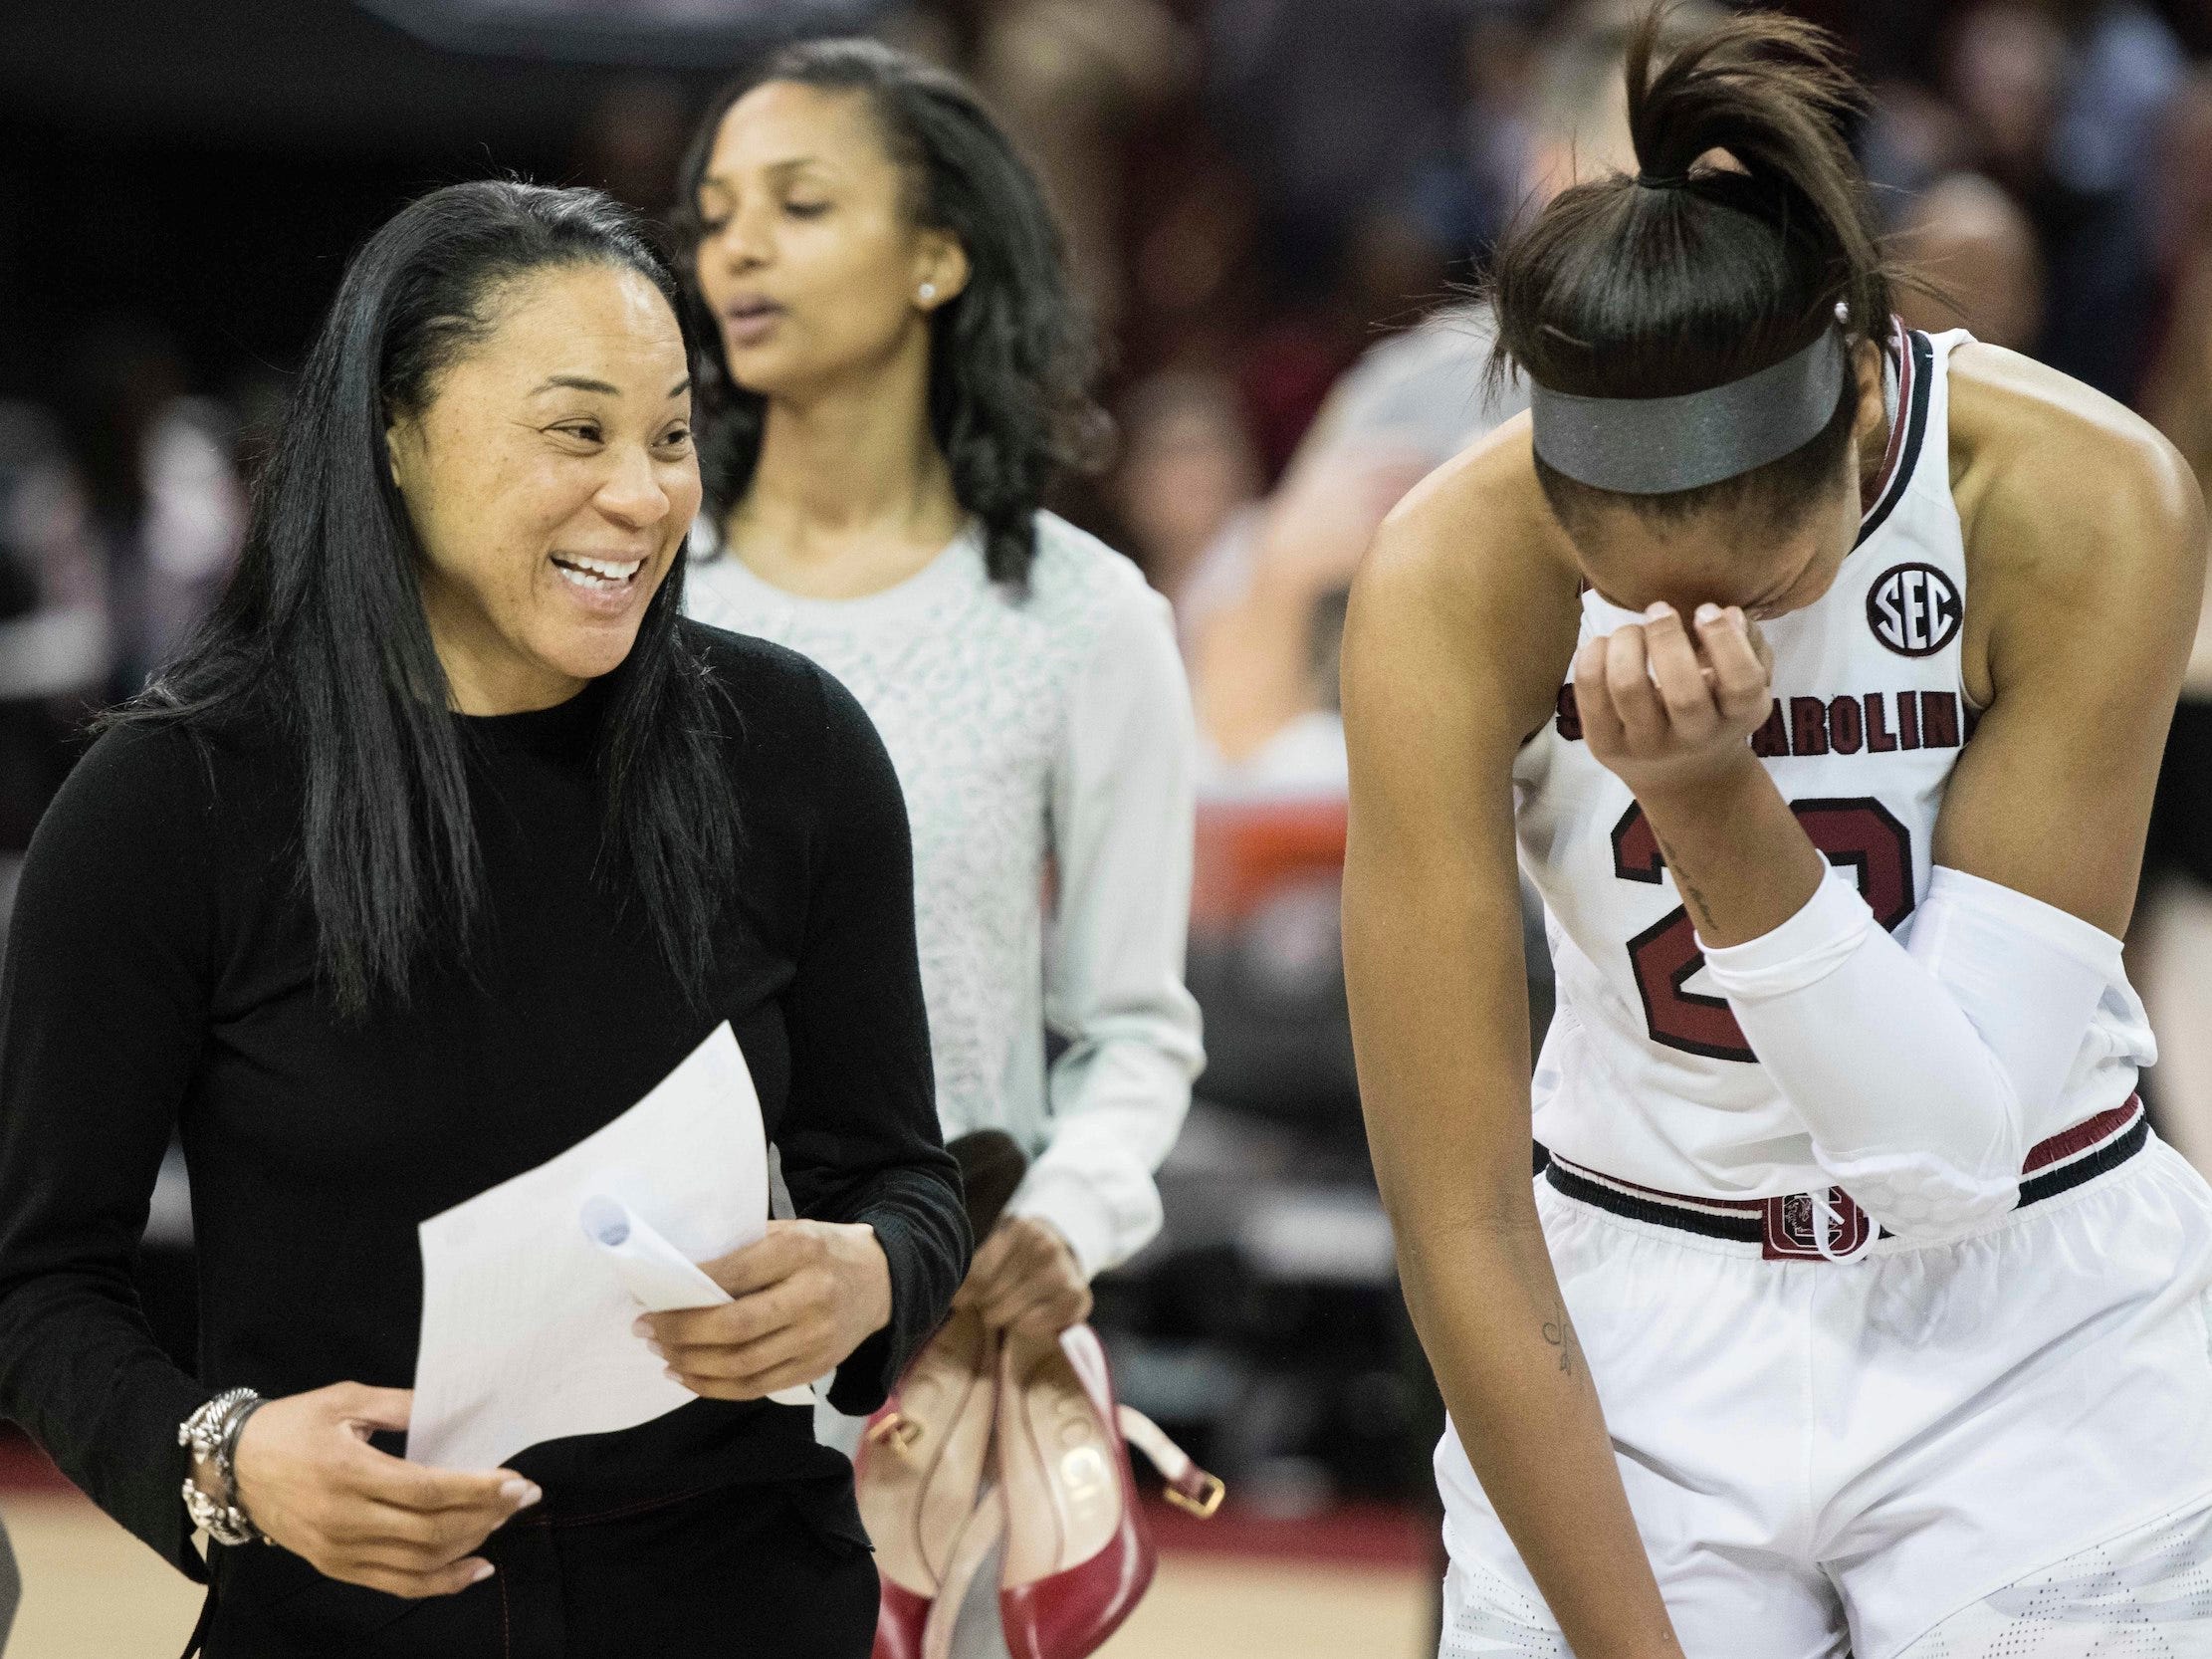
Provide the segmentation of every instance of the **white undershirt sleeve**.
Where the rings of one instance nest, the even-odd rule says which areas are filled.
[[[1756,1055],[1806,1122],[1820,1167],[1890,1232],[1909,1238],[1941,1238],[1968,1230],[2015,1205],[2023,1161],[2033,1145],[2061,1129],[2062,1092],[2105,989],[2119,978],[2121,941],[2050,904],[1959,870],[1938,866],[1918,908],[1896,938],[1878,925],[1848,872],[1834,870],[1803,909],[1768,934],[1733,947],[1705,948],[1705,961]]]
[[[1189,693],[1166,602],[1147,589],[1116,599],[1074,693],[1048,808],[1058,890],[1043,963],[1046,1024],[1070,1041],[1047,1078],[1049,1139],[1007,1209],[1049,1221],[1066,1239],[1088,1277],[1129,1258],[1159,1231],[1163,1213],[1154,1175],[1180,1131],[1203,1059],[1198,1009],[1184,982],[1194,839],[1196,731]]]

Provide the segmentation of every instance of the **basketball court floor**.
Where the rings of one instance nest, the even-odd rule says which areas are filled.
[[[1284,1546],[1269,1548],[1266,1528],[1243,1528],[1228,1543],[1165,1547],[1154,1589],[1121,1632],[1099,1651],[1105,1659],[1414,1659],[1430,1649],[1430,1572],[1407,1546],[1411,1534],[1399,1517],[1335,1528],[1338,1543],[1309,1528],[1290,1530]],[[25,1595],[5,1659],[175,1659],[198,1612],[199,1592],[72,1490],[0,1491],[0,1509],[23,1568]]]

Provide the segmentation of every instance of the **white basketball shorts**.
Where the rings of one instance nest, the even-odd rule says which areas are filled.
[[[1559,1279],[1602,1400],[1632,1508],[1687,1659],[1898,1659],[1903,1656],[2151,1654],[2212,1657],[2212,1527],[2191,1521],[2212,1508],[2212,1190],[2176,1153],[2137,1127],[2121,1160],[1960,1239],[1933,1246],[1880,1237],[1857,1261],[1770,1260],[1760,1243],[1708,1236],[1570,1197],[1539,1176],[1537,1200]],[[1476,1482],[1455,1430],[1448,1428],[1436,1456],[1450,1558],[1443,1655],[1568,1655],[1541,1597]],[[2111,1646],[2079,1619],[2061,1647],[2023,1646],[1997,1628],[2007,1607],[2059,1618],[2065,1584],[2103,1571],[2107,1601],[2164,1645]],[[2163,1616],[2115,1594],[2121,1582],[2168,1586]]]

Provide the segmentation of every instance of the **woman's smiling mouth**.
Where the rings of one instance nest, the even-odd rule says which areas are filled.
[[[593,559],[578,555],[552,555],[552,562],[565,582],[579,592],[601,600],[625,598],[648,562],[644,559],[624,560]]]

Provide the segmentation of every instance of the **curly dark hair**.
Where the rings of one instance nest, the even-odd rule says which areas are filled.
[[[955,77],[878,41],[839,38],[787,46],[725,88],[708,109],[683,161],[675,217],[694,329],[705,358],[698,389],[702,470],[709,504],[719,514],[736,505],[750,487],[765,432],[765,399],[735,382],[723,354],[720,329],[698,290],[695,256],[705,236],[698,197],[719,125],[733,105],[758,86],[779,82],[863,94],[889,151],[911,180],[909,211],[917,224],[953,235],[966,251],[972,273],[964,291],[933,313],[929,412],[934,438],[948,462],[956,498],[984,527],[988,571],[995,582],[1023,586],[1034,551],[1034,513],[1061,468],[1088,469],[1101,457],[1107,420],[1090,392],[1099,362],[1095,333],[1069,282],[1063,239],[1035,176],[971,89]]]

